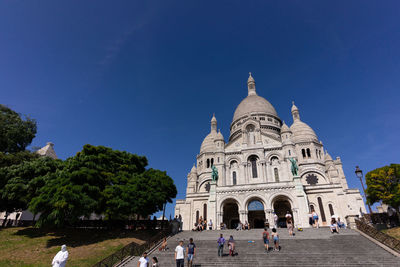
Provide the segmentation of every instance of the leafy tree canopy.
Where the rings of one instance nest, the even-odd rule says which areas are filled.
[[[397,209],[400,205],[400,164],[392,164],[389,166],[385,166],[371,171],[366,174],[367,192],[367,200],[370,205],[376,202],[380,201]]]
[[[48,173],[43,179],[46,183],[39,191],[39,195],[33,198],[29,206],[31,211],[37,213],[42,212],[38,222],[39,226],[48,225],[63,226],[65,222],[73,223],[81,216],[89,216],[93,213],[105,215],[106,219],[125,219],[134,214],[145,216],[162,209],[162,205],[176,196],[177,191],[172,179],[163,172],[151,169],[146,171],[147,161],[145,157],[100,146],[85,145],[82,151],[64,162],[64,167],[52,173]]]
[[[31,143],[37,132],[37,128],[36,121],[28,117],[25,117],[25,120],[17,113],[11,109],[5,106],[0,104],[0,152],[9,153],[13,153],[23,151],[25,151],[26,147]]]
[[[27,157],[29,160],[22,161],[18,164],[0,168],[0,210],[10,212],[27,209],[29,201],[35,196],[37,196],[41,187],[45,184],[45,178],[48,173],[54,173],[57,169],[62,168],[62,160],[56,160],[46,157],[37,157],[32,155]],[[17,159],[25,159],[25,155]],[[24,153],[23,151],[18,153]],[[12,155],[10,154],[6,156]]]

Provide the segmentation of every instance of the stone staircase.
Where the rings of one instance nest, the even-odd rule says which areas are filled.
[[[267,253],[264,249],[261,229],[246,231],[236,231],[232,230],[214,231],[192,232],[188,231],[182,232],[170,238],[168,241],[169,250],[165,252],[161,252],[157,250],[150,254],[149,258],[155,256],[158,258],[160,267],[176,266],[174,259],[174,250],[179,240],[183,240],[185,248],[188,243],[189,238],[192,237],[197,248],[194,264],[195,267],[218,266],[227,266],[231,267],[248,266],[362,266],[400,266],[400,258],[393,255],[353,230],[343,230],[338,234],[331,234],[328,228],[321,228],[319,229],[306,229],[302,232],[296,231],[294,236],[289,236],[286,229],[279,229],[281,251],[275,252],[271,250]],[[227,245],[224,249],[225,256],[221,257],[217,256],[217,240],[221,232],[227,240],[231,234],[236,241],[236,250],[238,255],[234,257],[229,256]],[[137,257],[123,266],[137,266]],[[187,266],[186,259],[185,260],[185,266]],[[270,239],[270,247],[272,243]],[[247,241],[255,241],[250,243]]]

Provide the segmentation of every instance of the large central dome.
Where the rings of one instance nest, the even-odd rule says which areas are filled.
[[[252,113],[260,113],[274,115],[272,116],[278,117],[277,113],[275,109],[269,101],[268,101],[264,98],[257,95],[250,95],[243,99],[236,109],[234,113],[233,121],[235,121],[241,117],[246,115],[250,115]]]
[[[271,115],[275,117],[279,118],[275,109],[269,101],[262,97],[257,95],[255,88],[255,83],[254,78],[250,75],[247,82],[248,86],[248,96],[244,99],[241,102],[237,107],[234,113],[233,119],[233,123],[240,118],[247,115],[248,116],[251,114],[258,113]]]

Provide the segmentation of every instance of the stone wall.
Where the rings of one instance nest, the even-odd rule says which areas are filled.
[[[372,226],[360,220],[356,219],[355,222],[358,230],[359,230],[371,237],[395,251],[400,253],[400,241],[382,232],[377,230]]]

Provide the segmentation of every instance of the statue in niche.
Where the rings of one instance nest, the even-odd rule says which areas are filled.
[[[296,161],[297,160],[293,158],[289,158],[289,159],[291,163],[291,171],[293,176],[298,176],[298,166]]]
[[[212,181],[216,182],[217,180],[218,182],[218,172],[217,168],[213,165],[212,166]]]

